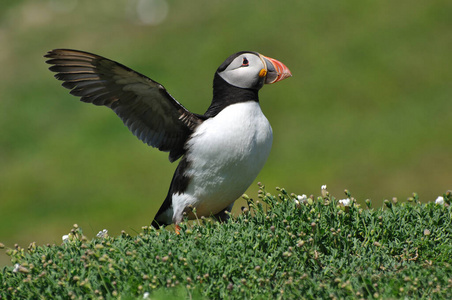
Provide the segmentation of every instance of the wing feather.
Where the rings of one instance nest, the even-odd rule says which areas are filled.
[[[191,113],[170,95],[162,85],[143,75],[119,63],[91,53],[76,50],[64,49],[56,49],[46,53],[47,63],[53,65],[48,69],[57,73],[55,77],[59,80],[63,81],[62,85],[70,90],[71,94],[80,97],[80,101],[109,107],[121,118],[123,122],[135,136],[145,143],[162,151],[170,152],[169,159],[172,163],[185,153],[184,145],[186,140],[195,127],[204,120],[203,116]]]

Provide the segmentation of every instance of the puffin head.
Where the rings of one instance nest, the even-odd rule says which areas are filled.
[[[242,51],[232,55],[226,59],[223,63],[217,70],[217,74],[230,85],[240,88],[258,90],[265,84],[269,84],[277,82],[289,77],[292,75],[288,68],[282,63],[272,58],[264,56],[256,52],[246,51]]]

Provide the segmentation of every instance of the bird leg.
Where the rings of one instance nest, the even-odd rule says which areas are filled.
[[[230,213],[234,204],[233,202],[232,204],[227,207],[218,213],[214,215],[214,218],[220,222],[226,222],[230,217]]]

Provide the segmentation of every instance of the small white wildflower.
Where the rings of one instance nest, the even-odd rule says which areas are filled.
[[[62,238],[63,243],[65,243],[69,241],[69,235],[63,235]]]
[[[350,198],[345,198],[347,199],[342,199],[338,200],[339,204],[345,206],[350,206],[351,201]]]
[[[439,205],[444,205],[444,198],[441,196],[439,196],[435,201],[436,204]]]
[[[299,195],[297,196],[297,200],[302,203],[306,202],[307,201],[307,197],[304,193],[303,195]]]
[[[323,198],[329,197],[328,196],[329,194],[327,189],[327,185],[322,185],[321,188],[321,194]]]
[[[20,264],[16,263],[14,266],[13,272],[16,273],[19,271],[21,267]]]
[[[99,238],[104,238],[108,235],[108,231],[107,229],[103,229],[101,232],[100,230],[96,236]]]
[[[145,292],[143,295],[143,299],[149,299],[150,293],[149,292]]]
[[[294,202],[295,202],[297,207],[301,206],[300,205],[300,203],[304,203],[307,202],[307,197],[304,193],[303,195],[297,195],[295,199],[294,198]]]

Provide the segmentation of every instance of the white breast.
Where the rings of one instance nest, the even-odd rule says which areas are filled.
[[[180,222],[183,209],[189,205],[196,207],[197,216],[207,216],[218,213],[240,197],[252,183],[264,165],[270,152],[272,141],[272,130],[258,103],[254,101],[250,101],[231,105],[221,111],[218,115],[203,122],[195,131],[187,146],[188,150],[186,154],[190,165],[185,174],[191,178],[185,194],[173,194],[173,222]]]

